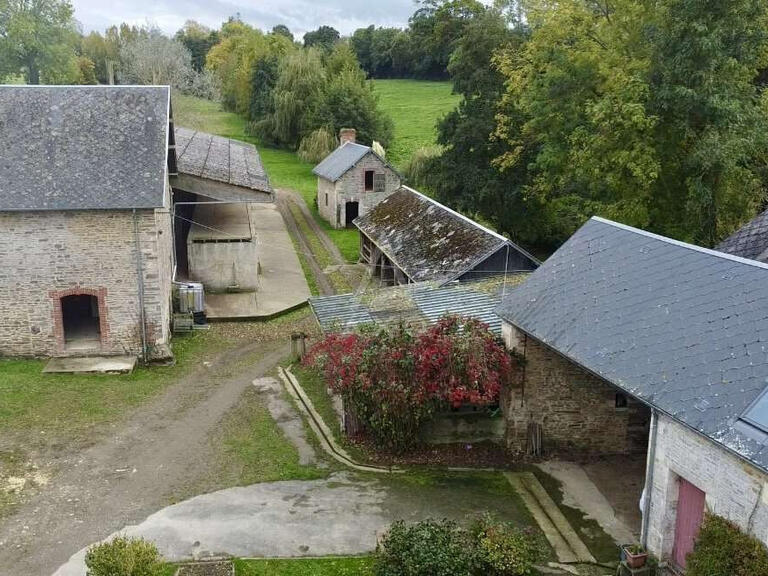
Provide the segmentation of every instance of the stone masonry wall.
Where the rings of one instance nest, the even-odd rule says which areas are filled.
[[[588,373],[536,340],[527,337],[505,322],[503,326],[503,336],[507,347],[524,355],[526,360],[522,384],[506,391],[504,395],[504,410],[507,423],[507,445],[513,451],[522,451],[526,448],[528,424],[533,422],[542,426],[542,442],[545,453],[559,452],[594,453],[604,454],[642,452],[647,446],[647,428],[651,413],[646,407],[630,398],[626,408],[616,408],[617,390],[602,380]]]
[[[104,211],[67,211],[0,213],[0,310],[0,356],[50,356],[65,355],[59,300],[65,294],[87,293],[98,296],[102,317],[101,354],[141,353],[141,334],[133,214],[129,211]],[[169,212],[164,210],[137,210],[142,255],[147,333],[150,346],[167,343],[169,338],[172,238]]]
[[[674,542],[679,478],[683,478],[706,493],[706,510],[735,522],[744,531],[750,533],[768,545],[768,476],[748,463],[665,415],[659,415],[648,533],[648,548],[656,557],[670,558]]]
[[[321,214],[326,219],[336,228],[344,228],[346,220],[346,202],[359,202],[359,215],[363,215],[389,195],[401,186],[399,175],[372,153],[369,153],[350,170],[339,179],[335,184],[318,177],[318,207]],[[373,170],[377,173],[385,173],[385,190],[382,194],[364,190],[364,174],[365,170]],[[325,205],[325,196],[328,192],[328,206]]]

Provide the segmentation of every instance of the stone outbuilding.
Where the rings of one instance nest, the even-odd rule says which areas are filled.
[[[3,144],[0,171],[0,355],[21,356],[116,355],[164,356],[168,354],[173,256],[173,243],[168,161],[170,114],[170,91],[169,87],[77,86],[1,86],[0,91],[0,140]]]
[[[402,186],[366,214],[356,219],[354,223],[360,232],[360,260],[368,265],[372,276],[384,285],[396,285],[430,281],[440,286],[453,281],[469,281],[488,277],[518,274],[533,271],[540,265],[536,258],[505,237],[458,213],[409,187]]]
[[[343,129],[340,133],[340,146],[329,155],[312,170],[317,177],[317,204],[319,213],[335,228],[351,227],[355,218],[366,213],[400,186],[402,180],[396,170],[370,147],[356,143],[355,129]]]
[[[599,454],[633,454],[645,461],[642,541],[652,553],[683,571],[706,511],[727,518],[768,545],[768,349],[765,342],[768,331],[768,265],[679,242],[599,218],[592,218],[520,286],[509,292],[498,312],[503,321],[502,332],[507,346],[525,357],[522,381],[504,394],[508,446],[520,452],[538,448],[546,455],[567,452]]]

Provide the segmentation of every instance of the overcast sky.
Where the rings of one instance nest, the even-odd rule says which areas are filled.
[[[169,34],[175,33],[187,19],[194,19],[212,28],[217,28],[230,16],[239,12],[243,21],[267,31],[277,24],[286,24],[298,40],[306,32],[324,24],[333,26],[343,34],[348,34],[358,28],[374,24],[378,26],[405,26],[416,6],[413,0],[234,0],[73,0],[76,18],[82,25],[85,33],[95,30],[102,32],[106,27],[123,22],[134,24],[155,24]]]

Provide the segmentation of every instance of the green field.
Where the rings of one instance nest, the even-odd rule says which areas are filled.
[[[357,231],[353,229],[334,229],[319,215],[315,203],[317,186],[315,177],[312,173],[312,165],[301,160],[292,151],[266,147],[247,134],[245,129],[246,121],[235,113],[223,111],[219,103],[175,93],[173,97],[173,114],[177,125],[251,142],[257,145],[266,170],[274,187],[291,189],[300,193],[317,221],[349,262],[356,262],[358,255],[358,240]],[[394,140],[387,149],[388,158],[396,167],[402,168],[416,149],[436,143],[435,123],[458,104],[459,97],[451,93],[451,83],[433,81],[399,80],[374,80],[374,87],[382,109],[394,120]]]
[[[399,79],[373,80],[374,89],[379,99],[379,103],[383,111],[391,117],[394,123],[394,140],[387,149],[387,157],[396,167],[401,168],[406,164],[414,151],[421,147],[436,144],[436,122],[458,105],[461,97],[452,93],[452,86],[450,82],[437,82]]]

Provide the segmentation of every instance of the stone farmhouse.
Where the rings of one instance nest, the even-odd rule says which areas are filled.
[[[507,443],[515,451],[574,452],[594,454],[630,453],[646,465],[639,485],[646,485],[640,538],[652,553],[683,570],[705,511],[726,517],[763,542],[768,543],[768,350],[765,345],[768,323],[764,309],[768,298],[768,265],[680,242],[593,217],[520,286],[509,292],[498,312],[506,345],[526,358],[523,381],[506,393]]]
[[[536,258],[503,236],[491,230],[408,187],[402,186],[366,214],[356,219],[354,223],[360,232],[360,260],[368,265],[372,276],[384,285],[397,285],[427,281],[442,285],[454,281],[469,281],[496,275],[510,275],[534,270],[540,265]]]
[[[356,135],[355,129],[341,129],[340,134],[340,146],[329,155],[312,170],[317,177],[317,202],[319,213],[335,228],[351,227],[355,218],[366,213],[400,186],[401,180],[400,175],[381,157],[370,147],[355,143]]]
[[[136,355],[147,359],[168,356],[172,313],[172,285],[176,277],[185,278],[189,267],[187,243],[191,223],[214,205],[228,204],[241,208],[246,202],[271,201],[272,193],[254,147],[210,136],[174,130],[169,87],[97,86],[1,86],[0,91],[0,140],[5,144],[0,164],[0,337],[0,356]],[[225,260],[231,270],[237,257],[225,250],[201,259],[203,271],[210,262]],[[215,220],[225,231],[231,224],[227,218]],[[241,241],[253,243],[253,235],[246,235]],[[242,218],[233,225],[242,227]],[[227,238],[230,251],[234,244]]]

